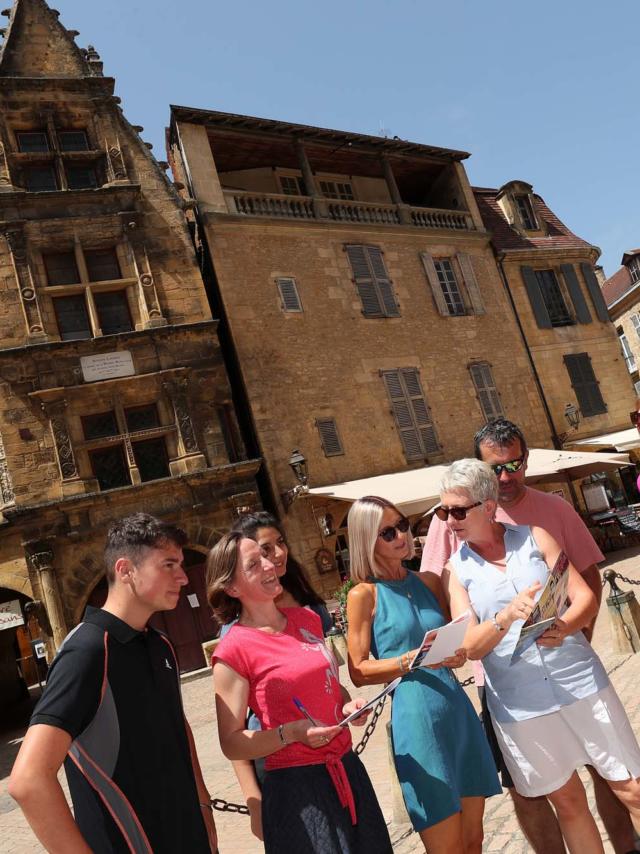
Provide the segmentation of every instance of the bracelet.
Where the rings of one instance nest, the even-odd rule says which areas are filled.
[[[505,630],[505,628],[499,624],[497,620],[497,616],[499,612],[496,612],[493,617],[490,621],[492,625],[499,633],[503,633]]]
[[[281,742],[283,746],[288,746],[289,743],[286,740],[284,734],[284,724],[280,724],[278,727],[278,734]]]
[[[408,672],[408,666],[405,662],[405,657],[406,653],[397,657],[397,663],[401,673],[403,674]]]

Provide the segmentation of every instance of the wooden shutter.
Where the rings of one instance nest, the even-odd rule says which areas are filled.
[[[447,305],[439,280],[432,255],[426,251],[420,253],[421,260],[432,292],[437,309],[442,316],[450,316],[450,312]]]
[[[610,318],[606,303],[591,264],[582,262],[580,266],[599,320],[606,323],[610,321]]]
[[[574,266],[571,264],[562,264],[561,269],[570,295],[574,306],[578,323],[587,324],[592,322],[592,317],[583,294],[582,289],[578,280]]]
[[[333,418],[316,419],[316,425],[319,432],[322,445],[325,456],[331,456],[345,454],[337,430],[337,424]]]
[[[578,403],[584,417],[606,413],[607,408],[602,396],[588,353],[566,355],[563,357]]]
[[[476,315],[481,315],[485,313],[485,309],[481,293],[477,281],[474,270],[471,256],[466,253],[458,253],[457,258],[462,274],[469,298],[473,311]]]
[[[280,293],[282,307],[285,312],[302,312],[302,307],[295,280],[295,278],[285,277],[275,279]]]
[[[540,328],[552,328],[551,320],[544,299],[534,272],[532,268],[527,266],[521,266],[521,273],[529,299],[537,324]]]
[[[499,394],[495,385],[490,366],[487,362],[483,362],[470,365],[469,369],[483,414],[487,422],[499,417],[503,417],[504,413]]]
[[[391,317],[400,315],[392,284],[385,267],[381,250],[377,247],[357,245],[348,245],[346,249],[353,273],[354,280],[362,303],[362,313],[368,317]]]
[[[412,367],[389,371],[383,371],[382,374],[390,401],[405,455],[408,461],[425,459],[429,454],[439,452],[439,445],[427,403],[424,397],[417,370]]]

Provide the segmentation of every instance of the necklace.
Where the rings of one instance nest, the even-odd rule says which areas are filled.
[[[409,590],[402,589],[402,587],[409,578],[409,572],[407,571],[406,575],[401,579],[379,579],[392,587],[397,589],[405,595],[411,601],[413,597],[411,591]]]

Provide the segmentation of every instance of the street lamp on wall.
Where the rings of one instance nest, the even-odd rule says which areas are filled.
[[[567,403],[564,411],[564,415],[570,427],[574,430],[578,428],[581,418],[581,413],[578,407],[571,403]]]
[[[297,448],[292,453],[288,462],[293,471],[298,482],[295,486],[285,492],[281,496],[286,510],[295,500],[309,492],[308,482],[307,463],[306,459]]]

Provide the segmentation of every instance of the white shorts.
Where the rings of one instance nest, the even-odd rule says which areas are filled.
[[[595,768],[599,775],[605,779],[617,781],[640,777],[640,748],[623,707],[612,685],[608,686],[600,691],[549,714],[525,720],[503,723],[492,719],[497,739],[516,790],[522,795],[531,797],[545,795],[558,789],[568,781],[574,771],[588,764]]]

